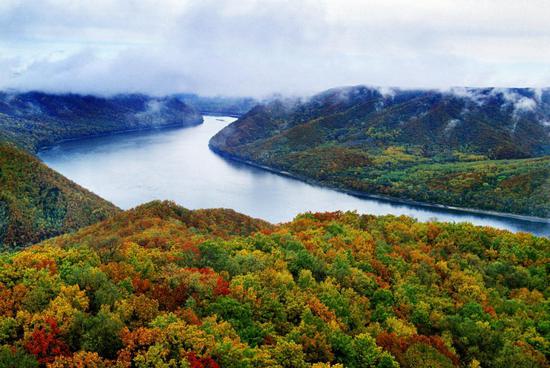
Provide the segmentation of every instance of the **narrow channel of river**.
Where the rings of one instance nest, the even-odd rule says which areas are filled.
[[[531,232],[538,235],[550,235],[550,224],[525,221],[521,220],[396,203],[390,201],[359,198],[329,189],[315,186],[246,165],[226,160],[208,149],[208,141],[217,132],[235,119],[227,117],[206,116],[203,124],[195,127],[129,133],[67,142],[58,145],[39,154],[40,158],[48,165],[77,183],[125,209],[156,199],[170,199],[189,209],[223,207],[228,208],[275,223],[291,220],[296,214],[309,211],[355,210],[359,213],[405,215],[411,216],[423,221],[434,219],[442,221],[469,222],[479,225],[487,225],[510,230]]]

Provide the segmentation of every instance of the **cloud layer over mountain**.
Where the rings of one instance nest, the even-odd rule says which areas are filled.
[[[482,86],[518,86],[541,87],[550,85],[550,23],[546,20],[550,11],[550,3],[543,0],[518,1],[502,0],[463,1],[443,0],[408,1],[402,0],[359,1],[345,0],[292,1],[218,0],[188,1],[166,0],[162,1],[144,0],[77,2],[66,0],[4,0],[0,4],[0,88],[33,89],[98,93],[143,92],[157,94],[190,91],[206,94],[245,95],[262,96],[273,93],[305,94],[338,85],[361,84],[408,87]]]

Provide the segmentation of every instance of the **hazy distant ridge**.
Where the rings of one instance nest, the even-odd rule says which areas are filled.
[[[65,94],[49,94],[40,92],[12,93],[2,92],[0,96],[0,139],[13,141],[22,146],[33,151],[45,146],[53,144],[61,140],[79,138],[132,130],[149,129],[170,126],[189,126],[202,123],[202,117],[197,110],[174,97],[154,97],[138,94],[118,95],[111,97],[101,97],[89,95]]]

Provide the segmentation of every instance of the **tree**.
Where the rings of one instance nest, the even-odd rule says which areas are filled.
[[[111,313],[107,309],[103,309],[95,316],[87,318],[84,322],[84,332],[82,336],[82,348],[89,351],[96,352],[102,357],[107,358],[112,358],[116,357],[117,352],[122,346],[122,342],[120,338],[120,331],[124,325],[119,318]]]
[[[25,349],[30,353],[34,355],[40,363],[49,363],[54,360],[56,356],[68,354],[68,348],[64,341],[60,339],[60,330],[57,325],[57,322],[51,318],[47,318],[43,324],[34,327],[33,331],[26,340],[25,345]]]
[[[0,367],[5,368],[38,368],[39,364],[34,356],[25,352],[24,350],[15,348],[8,345],[3,345],[5,346],[0,346]]]
[[[377,346],[375,340],[369,335],[364,333],[355,337],[353,341],[354,350],[356,351],[354,365],[350,365],[358,368],[361,367],[371,367],[384,368],[389,367],[396,368],[399,366],[391,356],[387,353],[383,352],[381,348]]]

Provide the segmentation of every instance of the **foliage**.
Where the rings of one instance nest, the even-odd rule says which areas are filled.
[[[211,139],[210,144],[213,150],[224,155],[289,173],[305,180],[360,193],[383,195],[408,200],[545,217],[550,217],[550,128],[545,122],[550,120],[550,92],[544,92],[540,99],[530,89],[473,89],[467,91],[470,96],[434,91],[396,91],[390,96],[384,95],[377,90],[360,86],[326,91],[305,101],[276,101],[258,106],[221,131]],[[512,96],[518,99],[539,99],[532,111],[518,110],[510,100]]]
[[[37,358],[38,362],[43,363],[52,362],[56,357],[66,355],[68,350],[67,346],[59,337],[61,331],[59,328],[55,319],[50,317],[45,319],[45,323],[40,326],[35,326],[24,345],[26,350]]]
[[[467,224],[419,223],[408,217],[379,217],[336,212],[300,215],[290,223],[275,226],[226,210],[189,211],[168,202],[152,202],[72,233],[54,238],[27,249],[0,253],[0,363],[15,361],[19,366],[36,367],[38,361],[53,368],[72,367],[410,367],[428,366],[547,367],[550,350],[548,267],[550,239]]]
[[[75,230],[107,218],[118,211],[115,206],[67,179],[49,168],[33,156],[10,144],[0,144],[0,247],[9,247],[24,246],[63,233]]]
[[[39,365],[37,360],[31,355],[27,353],[22,349],[20,349],[8,346],[0,346],[0,367],[5,368],[37,368]]]

